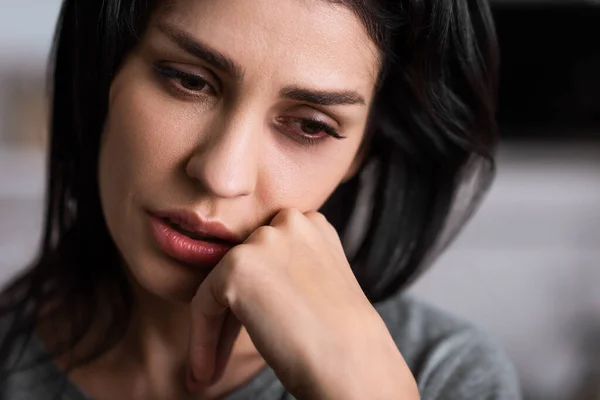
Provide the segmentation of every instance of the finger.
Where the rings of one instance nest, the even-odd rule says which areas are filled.
[[[310,222],[311,221],[315,227],[325,234],[331,235],[333,233],[337,233],[335,229],[323,214],[319,212],[315,211],[311,211],[304,214]]]
[[[330,243],[338,248],[343,250],[341,241],[338,233],[334,226],[332,225],[322,213],[315,211],[311,211],[304,214],[310,222],[311,221],[318,230]]]
[[[296,209],[290,208],[280,210],[275,216],[274,216],[269,225],[274,227],[290,225],[296,225],[306,221],[306,218],[303,213]]]
[[[235,342],[239,334],[241,327],[240,323],[233,313],[229,311],[222,326],[220,338],[217,350],[214,373],[210,383],[214,383],[219,380],[222,376],[228,363]]]
[[[198,290],[191,304],[191,323],[188,353],[189,360],[188,389],[193,392],[197,391],[206,386],[211,382],[215,371],[216,355],[223,324],[227,315],[227,307],[220,303],[215,295],[215,283],[216,279],[214,274],[209,274]]]

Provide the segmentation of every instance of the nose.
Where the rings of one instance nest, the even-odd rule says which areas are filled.
[[[186,172],[188,176],[200,183],[204,190],[214,196],[224,198],[232,198],[250,195],[254,190],[256,184],[258,167],[257,166],[258,159],[257,154],[258,143],[257,126],[248,118],[239,118],[228,122],[220,123],[218,127],[213,126],[206,134],[207,139],[196,149],[186,164]]]

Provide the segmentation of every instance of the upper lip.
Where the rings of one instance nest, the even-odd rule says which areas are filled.
[[[241,243],[241,240],[222,223],[218,221],[211,221],[204,219],[198,214],[184,210],[174,210],[170,211],[164,211],[152,212],[151,214],[157,218],[166,219],[175,224],[179,225],[186,230],[199,235],[211,237],[236,244]]]

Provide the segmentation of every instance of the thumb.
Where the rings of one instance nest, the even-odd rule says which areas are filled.
[[[199,391],[210,384],[216,371],[217,351],[223,325],[227,315],[228,307],[220,303],[215,295],[215,279],[214,274],[209,274],[199,288],[191,303],[191,321],[188,351],[189,368],[186,383],[189,391],[194,392]]]

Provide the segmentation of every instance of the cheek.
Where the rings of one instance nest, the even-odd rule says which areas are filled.
[[[164,107],[159,113],[160,102],[150,95],[142,84],[136,84],[134,79],[129,77],[125,69],[122,74],[116,78],[111,89],[109,107],[100,149],[99,170],[99,178],[101,202],[105,218],[113,237],[121,248],[135,248],[135,237],[141,237],[143,225],[138,224],[142,216],[140,206],[149,206],[148,201],[152,201],[161,193],[165,193],[168,188],[172,165],[177,156],[172,145],[168,146],[166,139],[172,131],[172,123],[170,130],[164,120],[172,120],[166,116]]]
[[[163,190],[173,166],[184,152],[183,145],[190,142],[189,138],[182,137],[185,130],[177,124],[184,120],[176,108],[170,107],[164,96],[157,96],[150,84],[139,78],[139,74],[131,74],[126,66],[115,79],[111,87],[109,110],[102,140],[99,166],[101,190],[108,197],[121,201],[135,193],[156,193],[156,190]]]
[[[296,147],[290,147],[274,151],[274,156],[268,159],[268,171],[261,180],[265,186],[260,188],[260,192],[266,196],[271,204],[276,204],[276,208],[296,208],[304,212],[318,210],[342,181],[352,164],[360,142],[348,138],[341,141],[332,139],[322,146],[317,145],[315,149],[307,149]]]

